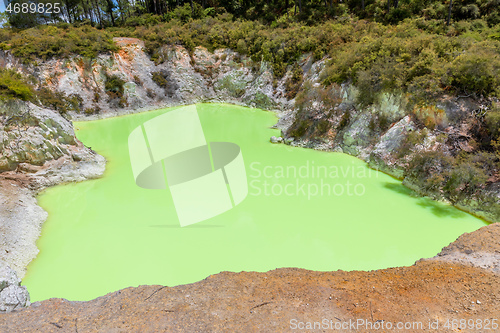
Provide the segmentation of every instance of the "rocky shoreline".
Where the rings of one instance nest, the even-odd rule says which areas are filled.
[[[76,139],[71,123],[53,111],[40,108],[30,103],[20,102],[12,102],[2,105],[0,115],[4,120],[1,122],[2,152],[0,167],[4,172],[0,173],[0,256],[2,271],[0,278],[0,312],[9,311],[17,307],[29,304],[29,297],[24,287],[20,287],[16,280],[24,277],[28,264],[36,257],[39,251],[36,244],[41,232],[41,228],[47,217],[47,213],[37,203],[36,195],[48,187],[62,183],[80,181],[101,177],[105,168],[105,159],[89,149]],[[25,115],[25,119],[9,125],[9,119],[15,119],[21,115]],[[12,168],[11,164],[16,165],[13,171],[5,171]]]
[[[89,149],[76,139],[71,123],[53,111],[42,109],[30,103],[21,102],[2,108],[5,116],[29,113],[29,120],[23,124],[19,124],[7,131],[2,131],[5,137],[2,143],[2,160],[4,166],[12,162],[16,164],[15,170],[0,172],[0,220],[2,224],[2,234],[0,242],[0,261],[4,262],[14,270],[19,278],[23,278],[27,266],[38,253],[36,242],[40,234],[42,224],[47,219],[47,213],[37,205],[36,195],[45,188],[66,182],[81,181],[98,177],[103,174],[105,167],[105,159]]]
[[[403,184],[420,194],[449,202],[440,189],[428,189],[423,181],[404,175],[405,169],[413,157],[424,152],[441,152],[448,157],[458,150],[469,151],[473,144],[470,114],[483,114],[488,110],[487,101],[465,96],[442,96],[435,104],[411,111],[424,114],[447,128],[422,129],[408,113],[410,101],[403,95],[384,93],[371,105],[364,106],[358,102],[359,89],[349,83],[324,88],[321,82],[328,59],[315,60],[309,53],[298,60],[294,70],[291,65],[282,78],[275,78],[270,65],[265,62],[256,62],[229,49],[217,49],[213,53],[202,47],[197,47],[191,52],[178,45],[165,45],[158,50],[159,59],[152,61],[146,52],[143,41],[133,38],[114,38],[115,42],[121,49],[115,53],[98,55],[94,60],[76,56],[66,59],[54,59],[42,62],[36,67],[21,64],[8,53],[0,53],[0,59],[8,67],[22,68],[25,73],[35,77],[39,85],[64,96],[68,105],[67,117],[77,120],[92,120],[146,111],[165,107],[205,102],[226,103],[272,110],[279,118],[276,128],[282,131],[282,142],[301,147],[346,153],[364,160],[371,167],[403,180]],[[500,181],[495,173],[488,181],[488,185],[479,192],[484,199],[481,204],[469,199],[474,193],[452,203],[463,210],[491,222],[500,220]],[[111,76],[122,81],[122,86],[110,88],[105,86]],[[80,101],[76,111],[74,101]],[[122,91],[118,96],[114,90]],[[297,76],[297,68],[302,75]]]

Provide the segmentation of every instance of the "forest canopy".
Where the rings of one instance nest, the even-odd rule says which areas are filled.
[[[251,20],[258,20],[266,24],[276,24],[280,17],[286,15],[310,25],[329,19],[350,15],[365,19],[370,19],[386,23],[396,23],[408,18],[419,16],[429,19],[460,20],[484,19],[490,26],[500,23],[500,0],[334,0],[186,0],[39,0],[12,0],[12,3],[60,4],[59,12],[31,14],[8,12],[8,23],[14,28],[27,28],[42,24],[65,22],[70,24],[77,23],[87,23],[93,26],[105,27],[112,26],[134,26],[164,21],[176,18],[182,21],[227,13],[236,18]]]
[[[266,60],[272,67],[274,76],[278,79],[303,55],[309,53],[317,60],[327,58],[321,79],[325,86],[351,81],[359,88],[364,98],[358,102],[365,105],[371,104],[378,94],[385,91],[395,91],[408,93],[419,101],[431,100],[445,93],[472,95],[477,97],[500,96],[500,25],[497,21],[499,0],[455,0],[448,2],[428,0],[414,1],[403,0],[386,2],[366,0],[359,3],[354,0],[344,2],[304,0],[300,1],[262,0],[258,1],[222,1],[140,0],[133,2],[122,0],[66,0],[59,16],[38,16],[36,25],[30,28],[6,27],[0,30],[0,49],[7,50],[26,63],[77,55],[92,59],[100,53],[117,51],[112,37],[135,37],[143,40],[151,59],[157,63],[164,62],[162,49],[164,45],[183,45],[190,53],[199,45],[212,51],[218,48],[229,48],[252,59],[255,64]],[[296,94],[300,79],[289,87],[292,95]],[[399,15],[396,21],[392,15],[397,9],[411,14]],[[449,25],[446,10],[452,8]],[[16,16],[10,16],[11,23],[16,20]],[[420,14],[406,19],[414,13]]]

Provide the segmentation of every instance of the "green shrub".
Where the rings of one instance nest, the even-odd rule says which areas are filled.
[[[457,57],[450,65],[447,81],[460,92],[473,93],[482,96],[487,96],[495,93],[500,85],[500,60],[498,56],[498,52],[488,52],[477,47],[472,50]]]
[[[437,128],[442,129],[447,125],[447,119],[445,111],[442,109],[438,108],[434,105],[415,105],[411,113],[415,122],[420,125],[424,126],[429,129],[433,130]]]
[[[285,83],[286,95],[288,99],[290,99],[294,98],[297,94],[302,84],[303,80],[303,76],[304,74],[302,68],[296,63],[295,63],[292,68],[292,73],[290,77],[288,77]]]
[[[122,108],[128,106],[128,102],[124,94],[124,87],[125,81],[121,79],[116,75],[110,75],[106,74],[105,87],[106,94],[107,94],[109,99],[109,103],[115,106]]]
[[[12,69],[0,69],[0,99],[6,100],[7,99],[20,99],[25,101],[30,100],[33,96],[33,88],[21,74]]]
[[[153,72],[152,75],[152,80],[160,87],[164,89],[165,93],[169,97],[173,95],[178,87],[178,86],[175,81],[173,81],[169,72],[165,70],[160,70],[162,71]]]
[[[85,114],[87,115],[91,115],[100,113],[101,109],[99,106],[94,106],[90,108],[86,108],[84,111]]]
[[[331,123],[327,120],[326,119],[322,119],[317,122],[316,127],[315,136],[321,136],[327,133],[331,127]]]
[[[152,90],[149,88],[147,88],[146,91],[147,96],[152,99],[153,99],[157,96],[156,95],[153,90]]]
[[[382,113],[378,114],[373,114],[370,119],[370,121],[368,127],[371,132],[384,132],[389,129],[389,128],[391,124],[387,115]]]
[[[414,147],[417,145],[422,144],[424,140],[428,133],[428,131],[424,129],[425,130],[419,131],[411,131],[407,134],[405,138],[401,143],[400,147],[398,149],[396,154],[398,158],[402,158],[412,152]]]
[[[311,126],[313,121],[309,120],[300,120],[296,119],[290,128],[289,132],[289,136],[297,138],[300,138],[304,137]]]
[[[134,83],[137,85],[142,86],[143,83],[141,79],[136,75],[134,75],[133,80],[134,78]]]
[[[246,86],[245,82],[241,81],[242,82],[235,80],[232,76],[228,75],[219,80],[219,85],[217,86],[221,89],[225,89],[232,97],[238,98],[244,95],[244,94],[246,90]]]
[[[490,136],[492,140],[496,140],[500,139],[500,103],[495,103],[492,105],[492,109],[487,112],[485,116],[485,121],[488,129],[490,133]]]
[[[67,112],[67,107],[64,94],[60,92],[54,92],[47,87],[42,87],[36,94],[38,99],[43,106],[57,111],[62,114]]]
[[[152,80],[159,86],[163,88],[165,88],[168,86],[168,82],[164,73],[160,72],[153,72],[152,75]]]
[[[429,191],[439,191],[443,187],[446,180],[446,174],[453,164],[454,161],[452,157],[446,155],[441,151],[438,150],[434,151],[424,151],[414,155],[407,167],[404,175],[410,179],[418,181],[424,190]]]
[[[95,91],[94,94],[92,101],[95,103],[98,103],[100,100],[100,96],[99,92]]]
[[[0,48],[5,50],[9,49],[17,57],[22,59],[27,63],[35,61],[38,58],[45,60],[54,57],[67,57],[71,55],[80,55],[84,57],[93,58],[100,53],[118,50],[112,39],[112,35],[104,30],[99,30],[89,26],[62,28],[51,25],[44,25],[10,34],[10,39],[0,44]]]
[[[497,157],[490,153],[470,154],[463,151],[456,157],[446,155],[441,151],[437,150],[435,151],[426,151],[415,154],[409,164],[406,170],[406,176],[420,184],[422,189],[432,196],[443,196],[449,200],[454,204],[459,203],[467,203],[473,200],[482,200],[482,195],[487,179],[495,174],[498,169],[498,165],[496,165]]]
[[[116,75],[112,75],[110,76],[106,74],[105,87],[105,91],[109,94],[107,95],[111,94],[115,95],[120,98],[123,96],[124,91],[124,87],[125,81],[121,79]]]
[[[42,106],[58,111],[60,114],[64,114],[69,111],[80,112],[83,106],[83,100],[80,96],[76,94],[72,94],[68,96],[61,92],[51,90],[51,89],[45,86],[36,91],[36,97]]]
[[[337,127],[337,130],[341,131],[342,130],[349,125],[351,117],[350,111],[348,110],[346,110],[341,119]]]
[[[460,161],[447,174],[447,178],[444,184],[443,189],[452,203],[455,203],[465,201],[470,201],[484,186],[488,177],[481,166],[479,166],[470,161]]]

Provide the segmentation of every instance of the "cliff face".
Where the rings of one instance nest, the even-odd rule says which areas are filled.
[[[273,88],[273,75],[264,62],[258,68],[252,61],[229,50],[216,50],[213,54],[200,47],[191,54],[182,46],[166,46],[161,49],[161,61],[155,64],[145,52],[141,41],[133,38],[115,38],[116,43],[122,48],[115,54],[100,55],[94,59],[86,59],[76,56],[70,59],[48,61],[39,64],[36,68],[26,67],[25,71],[32,74],[36,79],[39,86],[48,86],[51,90],[63,93],[66,96],[77,96],[81,97],[80,113],[72,112],[74,118],[84,118],[95,113],[97,118],[142,111],[160,107],[211,101],[216,102],[226,102],[269,109],[274,109],[280,102],[280,106],[291,105],[286,99],[278,98],[280,87]],[[123,81],[121,86],[110,87],[109,81],[114,76]]]
[[[0,53],[0,62],[3,66],[20,69],[32,77],[37,89],[47,88],[53,94],[46,108],[23,102],[3,103],[0,107],[0,172],[16,170],[16,177],[22,175],[29,176],[31,186],[37,189],[64,181],[81,180],[97,176],[102,172],[104,160],[86,148],[75,139],[70,119],[92,119],[137,112],[167,106],[200,102],[225,102],[273,110],[280,116],[276,127],[282,129],[284,139],[276,140],[292,145],[332,151],[341,151],[364,159],[372,167],[404,180],[404,184],[419,192],[443,199],[440,191],[430,192],[425,185],[426,180],[406,175],[404,171],[412,157],[423,152],[441,151],[450,155],[453,151],[470,149],[471,129],[466,120],[475,111],[484,109],[483,105],[470,98],[444,98],[435,105],[423,110],[441,122],[445,129],[423,130],[408,113],[409,103],[407,96],[385,93],[367,107],[360,103],[360,92],[350,84],[325,88],[320,83],[327,58],[314,62],[312,56],[305,55],[279,79],[275,79],[269,65],[264,62],[257,63],[230,50],[216,50],[213,54],[200,46],[191,53],[181,46],[163,46],[155,64],[145,52],[143,42],[132,38],[115,38],[121,50],[112,54],[102,54],[93,59],[76,56],[69,59],[55,59],[34,65],[23,65],[8,53]],[[484,192],[491,201],[479,203],[473,200],[454,202],[462,208],[493,221],[500,220],[500,184],[497,177],[490,177]]]

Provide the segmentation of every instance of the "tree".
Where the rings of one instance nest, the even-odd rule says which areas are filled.
[[[452,0],[450,0],[448,13],[447,24],[449,27],[451,16],[452,4]]]
[[[106,5],[106,10],[111,19],[112,26],[115,26],[115,22],[113,13],[114,5],[112,1],[113,0],[106,0],[107,6]]]

